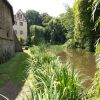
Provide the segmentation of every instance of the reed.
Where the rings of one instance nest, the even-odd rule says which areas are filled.
[[[81,83],[78,78],[78,74],[74,71],[74,67],[73,69],[71,69],[70,64],[63,64],[58,60],[60,59],[54,56],[54,55],[49,52],[46,52],[46,49],[43,50],[43,47],[42,49],[37,47],[33,47],[35,48],[31,48],[31,54],[33,56],[29,59],[30,67],[30,72],[33,76],[34,77],[33,79],[35,80],[31,80],[31,84],[30,88],[31,94],[31,100],[86,100],[86,96],[84,92],[83,92],[81,87]]]

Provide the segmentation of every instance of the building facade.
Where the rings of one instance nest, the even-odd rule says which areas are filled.
[[[0,0],[0,63],[2,63],[9,59],[11,57],[15,54],[15,44],[14,40],[13,27],[14,21],[13,12],[13,8],[12,7],[7,0]]]
[[[25,44],[27,40],[27,21],[22,11],[20,9],[16,14],[14,18],[15,19],[15,23],[13,27],[14,29],[14,31],[16,35],[19,40],[20,41],[24,43]]]
[[[18,52],[22,51],[22,48],[15,34],[14,33],[13,27],[14,23],[14,18],[13,9],[9,2],[6,0],[0,0],[0,64],[5,62],[11,58],[11,57],[15,55],[15,52]]]

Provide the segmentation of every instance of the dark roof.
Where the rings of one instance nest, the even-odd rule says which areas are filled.
[[[10,10],[12,19],[13,25],[14,23],[14,19],[13,8],[9,2],[7,1],[9,0],[2,0],[7,6]]]

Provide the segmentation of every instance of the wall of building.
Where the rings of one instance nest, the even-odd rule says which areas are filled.
[[[17,30],[17,34],[16,34],[19,40],[20,40],[20,38],[24,39],[26,42],[27,38],[27,23],[25,21],[15,20],[17,21],[17,25],[14,25],[14,30]],[[20,26],[20,22],[23,22],[23,26]],[[20,31],[23,31],[23,34],[20,33]]]
[[[16,32],[15,32],[19,40],[22,39],[26,42],[27,40],[27,22],[21,10],[19,10],[15,16],[15,23],[13,27],[15,31],[18,31]],[[22,18],[17,17],[17,14],[22,15]],[[23,24],[21,27],[20,22],[24,23]],[[21,34],[21,31],[23,31],[23,34]]]
[[[14,56],[15,52],[15,50],[14,47],[15,49],[14,43],[15,42],[3,39],[0,38],[0,63],[4,63],[5,62],[13,56]]]
[[[15,52],[23,52],[23,50],[19,41],[15,33],[14,35],[15,47]]]
[[[13,29],[13,25],[11,11],[4,1],[2,0],[0,0],[0,63],[2,63],[6,61],[13,56],[14,56],[15,52],[15,45],[14,40]]]

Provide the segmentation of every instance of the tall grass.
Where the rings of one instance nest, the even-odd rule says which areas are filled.
[[[0,99],[2,96],[2,100],[9,100],[7,97],[1,94],[0,95]]]
[[[100,43],[98,41],[96,48],[96,57],[97,61],[96,59],[97,63],[97,70],[95,76],[93,80],[92,86],[88,92],[90,100],[100,100]]]
[[[34,47],[30,49],[31,51],[32,56],[29,60],[30,66],[30,72],[34,78],[31,81],[31,83],[30,87],[31,95],[29,98],[28,96],[26,97],[30,100],[86,100],[86,97],[83,91],[82,90],[80,81],[78,80],[78,76],[76,72],[75,74],[74,68],[72,69],[70,69],[70,65],[68,64],[64,64],[60,63],[58,58],[57,58],[49,52],[46,52],[46,50],[40,47],[40,48],[34,46]]]

